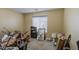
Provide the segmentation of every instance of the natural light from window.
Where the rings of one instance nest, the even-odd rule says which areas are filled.
[[[36,27],[37,27],[37,32],[39,28],[45,28],[45,32],[47,32],[47,21],[48,17],[46,16],[33,16],[32,19],[32,25]]]

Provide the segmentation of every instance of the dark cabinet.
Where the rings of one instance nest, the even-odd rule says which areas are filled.
[[[31,38],[37,38],[37,27],[31,26]]]

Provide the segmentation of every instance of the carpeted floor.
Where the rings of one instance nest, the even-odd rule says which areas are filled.
[[[53,42],[47,41],[45,40],[39,41],[35,39],[30,39],[32,40],[28,43],[27,50],[56,50],[56,48],[57,47],[53,46]]]

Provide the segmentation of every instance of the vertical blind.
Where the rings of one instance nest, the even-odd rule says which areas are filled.
[[[32,25],[38,28],[36,29],[38,30],[40,28],[45,28],[45,32],[47,32],[47,21],[48,17],[46,16],[35,16],[33,17],[32,18]]]

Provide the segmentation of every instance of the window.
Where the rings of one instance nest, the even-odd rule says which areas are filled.
[[[47,21],[48,17],[46,16],[33,16],[32,21],[32,25],[38,28],[36,29],[38,30],[40,28],[45,28],[45,32],[47,32]]]

